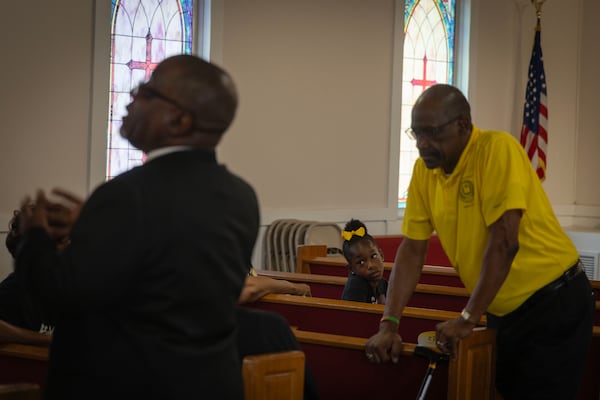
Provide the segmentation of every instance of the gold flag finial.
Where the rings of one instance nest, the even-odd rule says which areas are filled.
[[[542,7],[543,3],[547,0],[531,0],[532,4],[535,5],[537,18],[541,18],[542,11]]]

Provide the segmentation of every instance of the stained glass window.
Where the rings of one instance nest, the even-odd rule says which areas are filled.
[[[109,179],[144,162],[145,156],[142,152],[132,147],[119,133],[123,116],[127,113],[125,108],[131,99],[130,91],[140,83],[147,80],[159,62],[168,56],[184,53],[189,55],[192,51],[193,21],[193,0],[112,0],[111,17],[111,50],[110,103],[108,127],[107,164],[106,177]]]
[[[446,83],[453,84],[454,74],[454,56],[455,50],[454,41],[456,0],[405,0],[404,23],[404,39],[402,89],[401,131],[404,132],[411,124],[411,114],[412,106],[420,94],[427,88],[437,83]],[[419,156],[414,142],[402,133],[400,143],[399,187],[398,207],[404,207],[407,199],[410,180],[414,163]]]

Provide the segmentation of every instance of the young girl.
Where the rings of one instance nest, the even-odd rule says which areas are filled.
[[[388,283],[383,277],[383,255],[381,250],[377,245],[373,237],[368,234],[366,227],[361,221],[353,219],[346,224],[342,232],[343,242],[343,253],[348,263],[350,271],[346,285],[342,294],[342,299],[361,302],[385,304]]]

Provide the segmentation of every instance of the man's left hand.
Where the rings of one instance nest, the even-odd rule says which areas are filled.
[[[436,325],[436,343],[439,349],[443,352],[451,355],[452,359],[456,357],[456,349],[459,341],[470,334],[475,325],[465,320],[459,316],[457,318],[440,323]]]

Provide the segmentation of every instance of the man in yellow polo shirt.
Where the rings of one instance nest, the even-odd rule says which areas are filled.
[[[444,249],[471,296],[460,317],[438,324],[436,333],[438,348],[452,354],[458,341],[468,335],[487,310],[488,326],[497,329],[497,389],[505,399],[572,399],[576,396],[592,334],[594,303],[591,287],[579,262],[576,248],[561,228],[538,178],[520,144],[507,132],[483,131],[472,125],[469,104],[460,90],[448,85],[435,85],[421,94],[412,111],[412,128],[407,131],[415,140],[421,157],[415,163],[403,225],[404,239],[397,253],[383,318],[378,333],[369,340],[366,347],[367,357],[374,362],[398,361],[402,340],[398,333],[399,319],[420,277],[430,235],[437,232]]]

